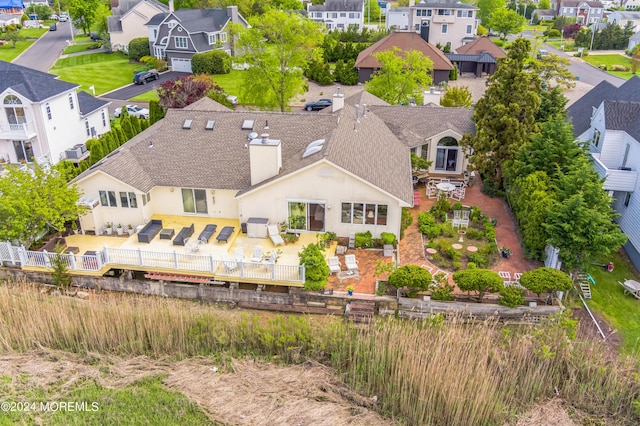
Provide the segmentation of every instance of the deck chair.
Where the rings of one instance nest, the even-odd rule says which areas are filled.
[[[340,262],[338,257],[336,256],[332,256],[328,258],[328,264],[330,272],[330,274],[336,273],[341,271],[341,262]]]
[[[276,253],[271,251],[271,255],[266,259],[262,261],[262,264],[263,268],[268,269],[266,270],[272,269],[275,265],[277,258]]]
[[[498,273],[499,275],[503,280],[505,284],[505,285],[509,285],[511,282],[511,276],[510,272],[506,271],[499,271]]]
[[[358,263],[354,254],[347,255],[345,255],[345,264],[347,268],[347,270],[358,270]]]
[[[234,247],[234,256],[236,261],[238,262],[242,262],[245,260],[244,249],[240,247],[236,247],[235,249]]]
[[[262,246],[254,246],[252,255],[250,259],[251,262],[258,263],[262,261],[263,259],[263,250]]]
[[[223,253],[221,256],[221,260],[222,260],[224,267],[226,273],[231,272],[237,269],[238,269],[238,265],[236,261],[232,259],[231,259],[227,253]]]
[[[433,198],[437,198],[438,194],[438,190],[434,181],[429,181],[427,185],[426,186],[426,193],[427,197],[431,199]]]
[[[278,229],[277,225],[269,225],[268,228],[268,234],[275,247],[276,246],[285,244],[283,239],[278,231]]]

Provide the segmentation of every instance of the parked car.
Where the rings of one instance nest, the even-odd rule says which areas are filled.
[[[149,110],[136,105],[126,105],[126,107],[128,114],[140,118],[149,119]],[[114,114],[115,117],[120,117],[123,108],[119,107],[115,109]]]
[[[67,22],[69,18],[68,16],[63,14],[58,17],[59,22]]]
[[[90,39],[93,41],[100,41],[101,39],[100,35],[99,34],[94,32],[90,32],[89,35]]]
[[[332,105],[332,100],[330,99],[319,99],[319,100],[312,102],[307,102],[305,105],[305,110],[308,111],[318,111],[323,109]]]
[[[149,82],[150,81],[154,81],[159,79],[159,75],[157,72],[153,71],[143,71],[135,74],[133,78],[133,83],[138,84],[145,84]]]
[[[226,98],[232,105],[236,105],[238,104],[238,100],[237,96],[231,95],[227,95]]]
[[[56,14],[52,14],[50,17],[51,20],[55,20],[57,21],[59,20],[59,16]]]
[[[57,25],[55,23],[51,23],[49,27],[49,31],[56,31],[57,29]]]
[[[548,52],[546,49],[540,49],[537,54],[537,59],[541,59],[543,57],[548,56],[549,53]]]

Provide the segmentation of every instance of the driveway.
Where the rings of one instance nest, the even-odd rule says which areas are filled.
[[[150,83],[142,85],[136,85],[132,83],[128,85],[104,94],[101,96],[105,98],[124,101],[140,95],[158,87],[164,82],[175,79],[182,76],[189,75],[189,73],[175,72],[171,71],[160,74],[160,79]]]
[[[46,33],[17,58],[12,62],[16,64],[44,72],[48,72],[68,45],[67,40],[73,40],[73,27],[71,21],[57,23],[57,31],[49,31]]]

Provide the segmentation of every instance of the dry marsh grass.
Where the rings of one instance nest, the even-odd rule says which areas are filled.
[[[366,397],[377,396],[377,408],[384,415],[408,424],[451,425],[492,425],[514,420],[537,402],[559,396],[571,410],[583,412],[587,418],[622,424],[639,424],[635,409],[640,398],[637,364],[630,358],[612,358],[598,343],[571,340],[576,328],[566,316],[559,316],[538,327],[509,327],[490,321],[480,324],[470,324],[462,320],[442,322],[439,318],[417,322],[389,319],[377,321],[371,328],[357,329],[337,319],[316,316],[261,314],[221,310],[191,302],[123,295],[97,298],[85,301],[40,293],[36,287],[23,284],[0,285],[0,351],[26,351],[42,347],[82,354],[100,353],[129,357],[144,355],[155,358],[183,358],[195,356],[212,356],[223,361],[229,357],[257,357],[285,363],[300,363],[312,359],[331,366],[345,384]]]

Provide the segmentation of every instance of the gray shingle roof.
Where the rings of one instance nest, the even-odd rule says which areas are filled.
[[[625,131],[636,140],[640,142],[640,102],[616,101],[606,100],[604,103],[605,125],[607,130],[618,130]]]
[[[630,40],[636,41],[640,41],[640,31],[636,33],[630,37]]]
[[[83,91],[79,91],[77,94],[79,106],[80,111],[81,115],[85,116],[96,110],[106,106],[111,103],[94,97]]]
[[[633,20],[640,19],[640,12],[634,11],[615,11],[617,12],[613,12],[618,16],[623,19],[631,19]]]
[[[10,88],[34,102],[39,102],[61,93],[77,88],[79,85],[57,80],[56,76],[4,61],[0,61],[0,93]]]
[[[599,1],[594,1],[574,0],[566,0],[561,2],[561,7],[580,7],[578,6],[582,4],[586,4],[591,8],[604,8],[603,4]]]
[[[149,26],[151,26],[160,25],[164,19],[168,16],[169,13],[159,13],[155,15],[144,25]]]
[[[218,8],[216,9],[180,9],[172,13],[178,18],[178,19],[185,29],[192,33],[207,31],[220,31],[231,18],[227,16],[227,10]]]
[[[496,59],[492,57],[488,52],[484,52],[479,54],[457,54],[445,53],[445,55],[450,61],[454,62],[458,61],[465,62],[490,63],[497,63]]]
[[[120,0],[117,7],[112,8],[112,16],[107,17],[108,31],[111,32],[122,32],[122,27],[121,18],[140,3],[145,2],[156,7],[160,11],[168,12],[168,7],[156,0]]]
[[[593,108],[599,107],[602,102],[606,100],[637,101],[640,97],[640,77],[634,76],[618,88],[617,88],[607,81],[603,81],[596,86],[575,102],[567,109],[568,117],[572,120],[574,128],[574,134],[578,136],[588,130],[591,124],[591,117],[593,112]]]
[[[330,12],[334,11],[353,12],[358,12],[363,10],[364,4],[363,0],[326,0],[323,5],[313,5],[309,6],[308,11],[325,11]]]

